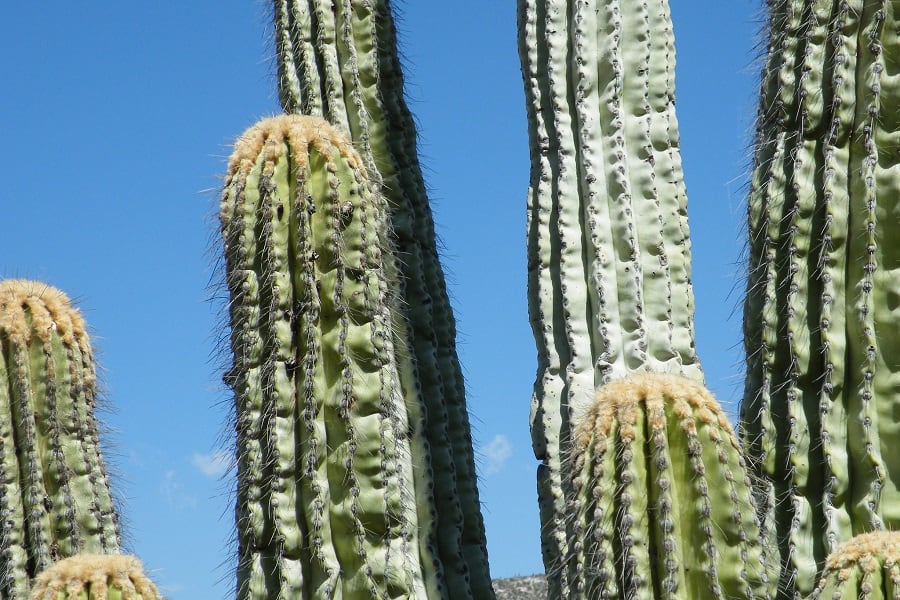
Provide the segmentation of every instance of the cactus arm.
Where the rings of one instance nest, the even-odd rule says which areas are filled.
[[[609,383],[599,388],[594,402],[579,424],[573,438],[573,463],[575,467],[570,500],[578,543],[567,547],[566,562],[572,584],[564,597],[581,599],[603,597],[686,599],[701,598],[771,598],[772,589],[750,482],[737,440],[720,406],[703,386],[683,376],[642,373]]]
[[[234,366],[227,379],[235,391],[238,445],[238,592],[240,598],[266,598],[276,594],[299,598],[323,597],[366,598],[446,597],[442,568],[431,543],[434,506],[428,479],[413,462],[427,456],[422,412],[414,395],[405,395],[394,338],[405,325],[393,306],[396,269],[387,234],[386,206],[366,177],[362,160],[342,135],[324,121],[308,117],[282,116],[252,127],[236,145],[224,191],[221,214],[232,315]]]
[[[842,543],[828,556],[824,570],[809,598],[813,600],[846,600],[864,598],[868,600],[897,600],[900,596],[900,532],[881,531],[858,535]]]
[[[434,239],[434,227],[417,158],[415,126],[403,97],[403,84],[396,47],[396,36],[388,2],[323,1],[274,3],[282,105],[286,111],[319,115],[350,133],[373,177],[379,176],[391,209],[391,227],[400,258],[400,291],[408,324],[403,345],[408,346],[415,359],[406,365],[415,371],[404,379],[413,386],[406,388],[426,403],[426,433],[431,459],[427,472],[433,477],[434,497],[437,503],[438,527],[429,543],[438,547],[455,595],[471,593],[480,598],[491,594],[483,525],[476,485],[475,466],[462,377],[455,348],[456,331]]]
[[[154,584],[145,574],[139,561],[132,556],[116,555],[95,555],[84,553],[60,561],[38,576],[30,600],[161,600],[162,598]]]
[[[4,415],[0,429],[0,468],[4,482],[0,486],[0,512],[4,525],[0,538],[0,594],[5,598],[25,598],[29,589],[29,579],[59,559],[81,552],[117,553],[119,545],[119,529],[114,500],[100,450],[98,428],[93,412],[97,402],[95,367],[83,319],[63,293],[42,283],[19,280],[0,281],[0,404]]]

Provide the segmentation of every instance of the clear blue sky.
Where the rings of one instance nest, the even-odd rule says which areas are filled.
[[[92,328],[112,412],[103,416],[114,432],[108,455],[124,505],[130,544],[171,600],[232,598],[230,477],[221,475],[218,436],[226,427],[228,397],[219,383],[215,341],[222,333],[215,304],[206,301],[215,255],[215,206],[230,142],[255,120],[277,111],[267,3],[249,0],[8,2],[0,10],[0,131],[3,183],[0,187],[0,275],[41,279],[76,297]],[[542,571],[528,410],[537,359],[527,317],[525,287],[525,199],[529,165],[523,91],[517,55],[514,0],[398,1],[408,97],[421,129],[421,150],[460,333],[459,344],[480,458],[481,484],[493,575],[503,577]],[[711,389],[733,407],[742,386],[740,315],[745,180],[756,99],[758,0],[671,0],[678,56],[677,95],[693,242],[698,346]]]

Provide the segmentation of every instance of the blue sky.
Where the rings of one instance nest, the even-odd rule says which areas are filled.
[[[277,111],[266,3],[250,0],[8,3],[1,11],[0,163],[6,175],[0,189],[0,275],[42,279],[75,297],[92,328],[112,412],[102,415],[114,433],[108,453],[124,508],[131,549],[140,556],[170,599],[232,597],[230,479],[224,475],[219,436],[226,428],[228,398],[219,381],[215,341],[222,333],[216,304],[207,300],[215,255],[215,206],[230,142],[257,119]],[[542,571],[528,413],[536,360],[526,309],[524,232],[529,160],[523,91],[517,55],[514,0],[398,1],[407,90],[422,139],[420,148],[460,333],[459,343],[480,462],[480,484],[494,577]],[[698,347],[711,389],[733,408],[742,386],[740,319],[744,193],[756,96],[757,0],[671,0],[678,56],[677,95],[693,242]]]

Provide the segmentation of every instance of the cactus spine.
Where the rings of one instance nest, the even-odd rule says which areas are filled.
[[[810,599],[819,600],[900,600],[900,531],[894,532],[881,531],[856,536],[841,544],[827,559],[825,569]]]
[[[727,598],[761,599],[772,597],[756,509],[739,444],[720,405],[702,385],[682,376],[644,373],[601,386],[593,405],[577,425],[573,443],[574,482],[570,516],[573,535],[580,543],[569,546],[566,567],[577,591],[568,597],[588,599],[613,597],[674,599]]]
[[[896,335],[900,312],[900,252],[894,238],[900,213],[895,134],[898,128],[900,84],[894,74],[900,66],[897,4],[880,0],[829,2],[806,0],[769,1],[769,41],[762,81],[753,174],[748,206],[750,260],[745,309],[746,387],[741,412],[742,437],[752,462],[767,483],[765,512],[772,514],[783,564],[782,585],[786,597],[807,595],[828,554],[853,535],[877,529],[900,527],[900,462],[895,451],[900,439],[895,419],[900,402],[900,338]]]
[[[409,325],[403,345],[411,347],[413,371],[404,376],[412,391],[424,400],[427,417],[426,437],[431,449],[431,462],[426,468],[432,473],[438,523],[437,540],[453,597],[482,599],[492,597],[483,520],[480,509],[471,436],[462,376],[455,345],[455,324],[436,247],[434,227],[417,155],[415,126],[403,95],[403,81],[397,51],[396,35],[389,0],[274,0],[276,52],[278,59],[280,101],[285,111],[320,116],[348,133],[359,150],[371,177],[379,177],[382,191],[388,202],[394,244],[399,257],[401,305]]]
[[[34,584],[31,600],[163,600],[157,589],[146,575],[140,562],[133,556],[79,554],[56,563],[37,577]]]
[[[398,316],[394,294],[398,273],[388,234],[386,205],[349,140],[322,119],[292,115],[265,120],[248,130],[234,147],[222,199],[221,215],[230,303],[234,365],[227,378],[234,391],[237,410],[238,478],[237,513],[239,557],[238,598],[449,598],[444,567],[435,547],[436,511],[429,464],[422,400],[402,377],[409,369],[408,349],[395,345],[407,324]]]
[[[519,44],[525,88],[532,162],[528,206],[529,313],[538,349],[538,371],[532,403],[532,433],[535,456],[541,461],[538,476],[544,562],[551,574],[551,596],[566,595],[571,583],[565,569],[557,569],[572,536],[567,532],[565,497],[572,491],[562,469],[572,433],[592,403],[596,387],[642,370],[679,374],[700,382],[702,375],[694,344],[689,234],[674,101],[674,40],[667,1],[519,0]]]
[[[93,357],[83,318],[62,292],[39,282],[19,280],[0,281],[0,449],[0,581],[0,598],[27,598],[30,579],[59,559],[81,552],[116,553],[120,545],[118,520],[100,448],[98,426],[93,413],[97,402],[97,385]]]

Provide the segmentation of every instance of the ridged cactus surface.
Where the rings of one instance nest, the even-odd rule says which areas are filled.
[[[881,531],[856,536],[840,544],[834,552],[827,558],[825,570],[809,600],[900,600],[900,531],[891,532]]]
[[[538,371],[532,403],[532,435],[535,454],[541,462],[538,475],[544,563],[552,574],[569,541],[564,520],[566,486],[561,467],[573,430],[591,404],[597,386],[640,370],[678,374],[702,381],[693,335],[693,296],[690,274],[690,245],[677,122],[674,109],[675,51],[667,1],[611,0],[599,3],[580,0],[519,0],[519,48],[526,94],[531,161],[527,232],[529,314],[538,349]],[[566,583],[551,579],[551,590]]]
[[[424,405],[417,388],[405,380],[409,349],[395,346],[406,325],[397,311],[395,259],[388,235],[386,206],[349,139],[320,118],[291,115],[264,120],[247,131],[237,142],[229,167],[220,210],[230,304],[234,365],[227,378],[235,393],[238,458],[237,522],[239,555],[238,598],[449,598],[444,568],[438,554],[432,472],[428,469],[430,448],[424,436]]]
[[[784,567],[782,581],[786,597],[809,593],[826,557],[841,541],[870,530],[900,528],[900,430],[900,246],[897,235],[900,218],[900,164],[897,139],[900,128],[900,37],[900,4],[884,0],[815,1],[811,0],[769,1],[769,39],[761,91],[753,175],[749,198],[749,269],[745,310],[746,384],[740,428],[752,461],[767,484],[765,511],[772,511]]]
[[[62,292],[37,281],[7,280],[0,283],[0,524],[0,598],[28,598],[30,579],[60,559],[80,552],[113,553],[120,547],[118,520],[100,447],[98,424],[93,413],[98,400],[95,366],[83,318]]]
[[[574,432],[571,473],[573,477],[567,533],[577,542],[567,547],[563,581],[569,584],[562,597],[571,599],[646,598],[677,600],[772,598],[777,570],[770,575],[751,486],[738,442],[717,400],[700,384],[683,376],[643,373],[603,385]]]
[[[397,285],[408,326],[403,343],[411,348],[413,370],[405,380],[426,403],[427,421],[426,435],[433,451],[428,469],[434,473],[434,479],[441,562],[445,563],[454,598],[492,598],[484,527],[477,487],[475,464],[462,374],[456,351],[456,328],[436,245],[433,219],[418,158],[416,128],[405,101],[395,28],[389,0],[273,0],[280,100],[285,112],[321,116],[350,135],[372,178],[377,178],[388,204],[393,243],[398,254],[400,275]]]
[[[133,556],[80,554],[60,561],[39,575],[35,580],[31,600],[162,600],[162,596],[156,587],[146,575],[140,562]]]

